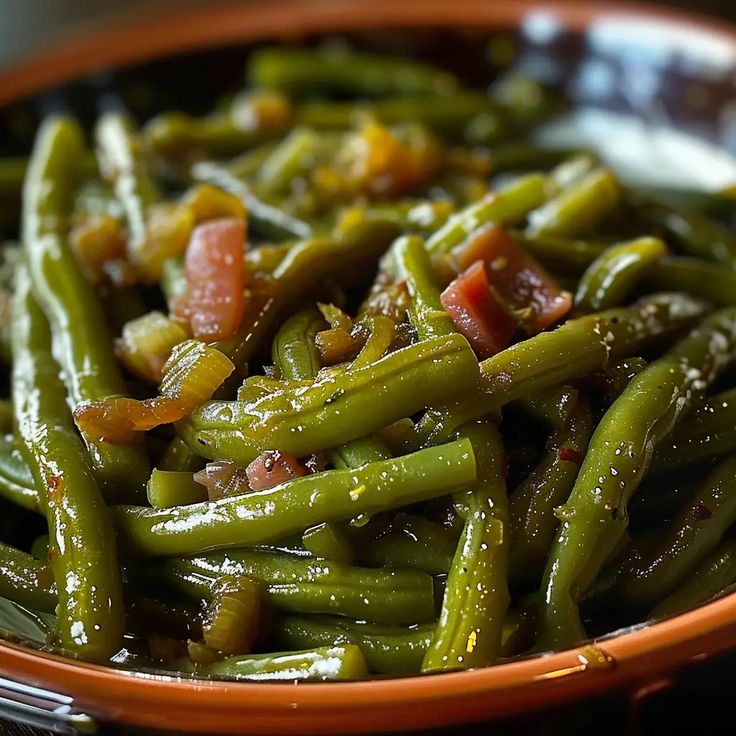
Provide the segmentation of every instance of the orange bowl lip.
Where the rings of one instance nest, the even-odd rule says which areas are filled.
[[[335,718],[352,717],[347,730],[364,732],[377,727],[405,728],[446,723],[485,714],[502,714],[632,682],[661,677],[672,668],[736,645],[736,592],[676,617],[602,640],[597,646],[611,657],[612,666],[604,668],[586,667],[579,648],[468,671],[348,683],[302,684],[297,687],[281,684],[179,679],[83,663],[5,642],[0,643],[0,671],[47,687],[68,687],[81,703],[96,708],[103,697],[124,697],[118,706],[106,705],[107,715],[142,725],[162,725],[162,721],[145,715],[137,718],[123,707],[125,703],[157,701],[161,707],[184,708],[181,725],[194,694],[207,698],[207,708],[216,710],[214,715],[242,713],[245,706],[261,714],[333,714]],[[667,22],[718,36],[736,47],[736,27],[685,12],[628,3],[579,4],[574,0],[483,2],[479,0],[380,0],[354,4],[329,0],[313,6],[291,0],[277,0],[268,4],[228,4],[158,16],[69,38],[40,57],[0,72],[0,105],[102,68],[125,66],[169,55],[272,36],[280,37],[384,27],[468,26],[494,28],[513,28],[531,12],[548,12],[558,17],[565,28],[581,31],[596,19],[614,16]],[[432,705],[439,703],[464,705],[464,714],[440,715]],[[414,708],[412,723],[392,721],[392,708]],[[318,727],[296,719],[284,732],[296,725],[303,733]],[[500,696],[485,706],[480,697],[494,692]],[[356,717],[359,712],[367,716],[362,722]],[[269,732],[265,724],[254,729]]]

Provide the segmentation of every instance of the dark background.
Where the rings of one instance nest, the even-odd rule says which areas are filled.
[[[632,733],[647,736],[671,735],[690,731],[731,733],[735,731],[731,717],[736,688],[736,654],[729,654],[673,676],[672,684],[659,691],[643,696],[632,690],[542,713],[530,713],[510,721],[441,731],[462,736],[493,734],[534,734],[574,736],[588,733],[603,736],[610,734]],[[0,0],[0,66],[7,66],[93,24],[115,22],[153,12],[160,12],[186,5],[202,4],[207,0]],[[736,0],[701,0],[697,1],[671,0],[660,4],[707,14],[736,22]],[[0,736],[23,732],[0,722]],[[119,730],[102,728],[103,736],[123,736]]]

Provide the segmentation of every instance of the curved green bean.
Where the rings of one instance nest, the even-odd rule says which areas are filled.
[[[6,544],[0,543],[0,597],[7,599],[33,610],[44,612],[54,612],[57,602],[57,592],[53,574],[47,563],[38,560],[26,553],[20,551]]]
[[[24,189],[23,240],[35,293],[51,325],[55,353],[59,360],[71,403],[75,405],[83,401],[93,401],[126,394],[126,387],[113,353],[111,338],[106,329],[104,315],[90,283],[84,278],[66,241],[65,230],[78,162],[83,153],[82,134],[75,122],[65,118],[51,118],[44,123],[38,134]],[[142,494],[148,473],[147,461],[142,447],[88,442],[94,473],[108,495],[117,495],[119,489]]]
[[[568,500],[587,449],[594,427],[593,413],[586,398],[580,397],[568,424],[560,427],[551,434],[546,447],[544,457],[531,473],[511,495],[509,506],[510,534],[510,572],[512,581],[538,583],[554,540],[558,525],[555,509]]]
[[[651,463],[654,448],[670,433],[676,421],[729,363],[736,348],[736,308],[715,312],[661,358],[653,362],[632,381],[608,410],[596,430],[569,500],[559,512],[561,527],[549,559],[542,590],[544,603],[539,624],[539,644],[544,647],[569,645],[586,637],[578,612],[578,600],[599,572],[603,564],[620,541],[627,528],[627,504]]]
[[[736,538],[732,533],[699,563],[684,582],[656,605],[648,615],[652,618],[659,618],[683,612],[708,601],[736,582]]]
[[[0,435],[0,495],[18,506],[33,511],[41,511],[38,492],[34,484],[32,473],[17,447],[12,435]]]
[[[51,354],[51,337],[47,321],[31,293],[30,277],[24,266],[17,271],[14,305],[12,386],[20,448],[31,469],[37,488],[42,489],[40,499],[49,527],[49,555],[59,594],[57,613],[60,639],[65,648],[90,660],[106,660],[122,647],[125,615],[114,534],[107,511],[94,479],[86,452],[78,437],[66,400],[66,394],[59,378],[59,369]]]
[[[575,307],[584,312],[592,312],[617,306],[623,302],[642,275],[649,270],[653,263],[662,257],[667,251],[665,244],[657,238],[640,238],[633,241],[619,244],[608,249],[590,265],[581,278],[575,298]]]
[[[732,456],[723,461],[709,473],[673,519],[660,531],[654,533],[654,539],[648,539],[643,557],[624,561],[616,592],[622,601],[633,606],[650,607],[673,591],[696,567],[701,560],[718,545],[724,535],[736,520],[736,457]]]
[[[729,389],[710,397],[692,411],[678,426],[670,439],[660,447],[652,465],[652,474],[658,474],[675,471],[687,465],[693,465],[729,452],[736,449],[736,389]]]

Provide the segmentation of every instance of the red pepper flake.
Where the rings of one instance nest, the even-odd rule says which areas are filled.
[[[558,448],[557,455],[558,459],[562,462],[571,462],[579,467],[582,462],[582,454],[579,452],[573,449],[565,447]]]

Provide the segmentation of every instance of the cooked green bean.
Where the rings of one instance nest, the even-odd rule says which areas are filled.
[[[575,305],[580,311],[591,312],[614,307],[624,302],[630,291],[645,272],[666,253],[666,247],[663,242],[655,238],[640,238],[633,241],[612,246],[590,265],[581,278],[575,298]]]
[[[567,424],[576,406],[578,398],[578,390],[565,384],[558,386],[554,386],[528,396],[520,397],[515,403],[528,414],[552,427],[560,427]]]
[[[341,49],[288,49],[264,48],[254,53],[249,59],[248,74],[250,82],[256,86],[297,95],[306,95],[328,91],[343,92],[355,96],[389,96],[393,94],[404,96],[430,96],[452,92],[457,86],[457,80],[448,72],[411,60],[364,53],[348,52]]]
[[[16,445],[12,435],[0,435],[0,495],[8,500],[21,507],[33,511],[41,511],[38,493],[35,487],[32,474]]]
[[[613,174],[605,169],[597,169],[578,181],[573,181],[570,187],[529,215],[528,234],[534,236],[557,236],[574,237],[590,233],[607,217],[611,215],[619,204],[621,194],[619,186]]]
[[[477,362],[467,342],[459,334],[432,339],[398,350],[373,364],[338,376],[329,374],[306,387],[298,384],[252,402],[210,402],[197,411],[179,427],[183,439],[200,454],[212,459],[227,458],[248,463],[265,449],[275,449],[299,455],[329,448],[370,433],[426,407],[429,403],[457,392],[458,386],[473,384],[477,375]],[[363,416],[362,424],[356,425],[354,416]],[[377,394],[384,396],[383,403],[374,401]]]
[[[544,176],[537,174],[530,174],[515,181],[502,190],[492,194],[449,218],[448,222],[433,234],[428,240],[426,246],[430,253],[440,255],[449,253],[456,246],[460,244],[481,226],[488,223],[501,225],[512,224],[521,220],[532,210],[545,200],[547,180]]]
[[[673,591],[694,569],[701,560],[718,545],[724,535],[736,520],[736,456],[724,460],[704,479],[695,492],[680,509],[675,517],[660,531],[655,532],[653,540],[648,538],[643,556],[624,560],[621,564],[622,573],[615,593],[625,603],[633,606],[650,607]]]
[[[627,504],[651,463],[654,448],[670,433],[675,422],[729,363],[736,348],[736,311],[732,308],[719,311],[709,317],[663,357],[653,362],[632,381],[607,412],[596,430],[569,500],[559,512],[561,528],[550,556],[543,586],[544,598],[539,625],[540,646],[559,646],[579,641],[585,637],[579,614],[577,602],[621,539],[627,527]]]
[[[430,259],[422,239],[417,236],[408,236],[400,239],[394,244],[395,257],[398,279],[405,282],[411,299],[410,319],[420,339],[424,339],[451,334],[454,330],[452,321],[440,302],[440,292]]]
[[[643,209],[647,218],[655,224],[664,228],[666,232],[686,254],[722,264],[732,271],[736,270],[736,236],[726,228],[695,212],[688,212],[681,209],[676,210],[653,203],[647,203]]]
[[[14,305],[12,388],[21,450],[31,469],[36,487],[41,489],[40,502],[47,520],[50,534],[49,555],[59,594],[57,613],[60,639],[64,648],[92,660],[107,660],[121,647],[125,616],[119,570],[116,557],[114,534],[107,511],[94,479],[86,452],[76,433],[57,366],[51,354],[51,336],[48,323],[31,293],[30,277],[24,266],[17,271]]]
[[[202,550],[270,542],[322,522],[347,520],[361,514],[371,514],[449,493],[474,480],[476,471],[472,446],[468,441],[459,440],[439,447],[422,450],[397,460],[378,461],[356,469],[335,470],[303,477],[260,493],[230,496],[211,502],[167,509],[151,509],[129,506],[116,507],[113,511],[121,547],[131,555],[169,555],[197,553]]]
[[[102,310],[91,285],[82,275],[67,244],[64,227],[69,214],[68,203],[72,194],[78,163],[83,151],[81,132],[75,122],[62,118],[53,118],[46,121],[39,132],[24,189],[23,240],[35,293],[50,323],[55,346],[71,403],[97,400],[126,393],[120,369],[116,363]],[[118,488],[129,490],[137,495],[142,492],[148,472],[144,451],[139,447],[88,442],[94,472],[106,492],[116,496]]]
[[[413,674],[419,672],[422,660],[431,640],[435,628],[433,624],[405,627],[358,623],[331,617],[308,618],[285,616],[277,619],[274,626],[276,646],[292,649],[302,649],[308,647],[331,646],[353,644],[359,647],[371,672],[382,674]]]
[[[57,592],[53,574],[47,563],[40,561],[30,555],[0,542],[0,597],[5,598],[33,610],[45,612],[54,612],[57,602]]]
[[[511,545],[510,552],[510,574],[513,581],[539,583],[558,525],[555,509],[568,500],[594,428],[593,416],[587,398],[581,397],[578,401],[568,424],[562,425],[553,431],[548,441],[544,456],[531,473],[511,495],[509,508]]]
[[[281,610],[317,614],[331,613],[341,616],[398,624],[424,622],[434,620],[434,600],[432,578],[417,570],[384,568],[375,569],[356,567],[337,562],[259,550],[234,549],[225,554],[208,554],[186,560],[166,560],[150,577],[156,585],[163,581],[195,597],[207,598],[219,577],[247,577],[264,583],[266,600],[270,605]]]
[[[471,441],[478,459],[478,479],[466,496],[468,507],[464,528],[449,572],[441,611],[432,641],[422,663],[422,671],[465,669],[493,663],[501,653],[503,621],[510,601],[507,582],[508,538],[508,514],[503,463],[503,446],[497,429],[488,419],[461,428],[459,435]]]
[[[325,322],[318,310],[310,309],[294,314],[281,327],[275,338],[272,351],[272,360],[282,376],[290,380],[298,380],[315,377],[321,368],[320,356],[314,341],[315,335],[324,328]]]
[[[207,500],[207,492],[205,487],[194,481],[191,472],[154,469],[147,485],[147,497],[150,505],[154,508],[167,508],[175,506],[193,504]]]
[[[358,557],[361,563],[372,566],[408,567],[434,574],[443,574],[449,572],[458,542],[457,536],[444,526],[419,516],[414,516],[403,512],[396,515],[389,527],[373,540],[361,547]]]
[[[652,474],[676,471],[684,465],[694,465],[705,460],[719,456],[736,449],[736,389],[730,389],[710,397],[695,408],[676,429],[670,440],[660,447],[652,465]]]
[[[360,649],[354,645],[326,647],[306,651],[234,656],[196,670],[198,676],[231,678],[237,680],[268,681],[337,681],[362,679],[368,674],[367,666]]]
[[[708,601],[736,582],[736,539],[732,533],[698,564],[698,565],[676,589],[654,607],[650,614],[650,618],[658,618],[683,612]]]

